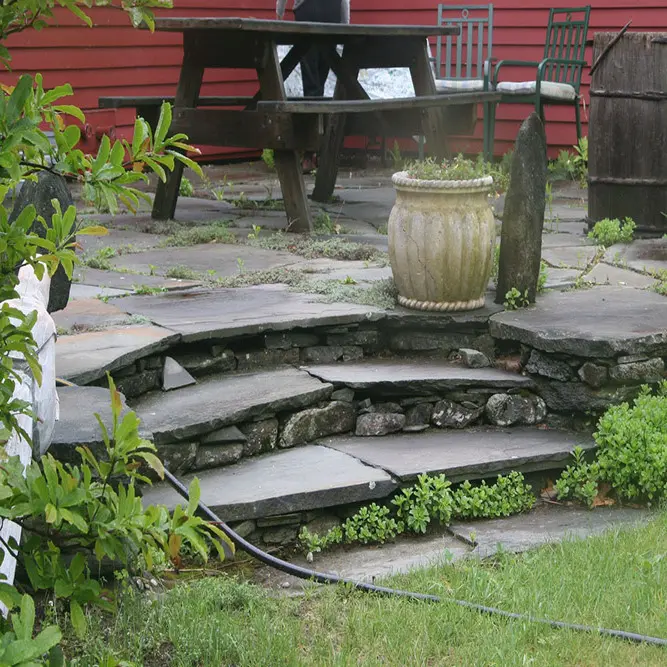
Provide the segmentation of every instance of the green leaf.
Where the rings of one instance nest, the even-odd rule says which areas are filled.
[[[85,637],[87,630],[87,622],[83,611],[79,603],[75,600],[71,600],[70,605],[70,614],[72,625],[76,634],[79,639],[83,639]]]
[[[47,523],[52,524],[56,523],[58,519],[58,511],[54,505],[50,503],[48,503],[45,508],[45,519]]]
[[[195,516],[198,506],[201,494],[200,489],[200,485],[199,481],[196,476],[191,482],[188,490],[189,500],[188,505],[187,512],[190,517]]]
[[[54,106],[54,110],[59,113],[69,115],[75,118],[81,122],[85,124],[85,116],[79,107],[72,105],[57,105],[59,106]]]
[[[163,102],[161,109],[159,118],[154,135],[155,150],[159,150],[164,142],[172,122],[172,111],[171,104],[167,102]]]
[[[135,452],[135,456],[142,458],[158,475],[160,479],[164,479],[164,466],[162,462],[159,457],[152,453],[141,451]]]
[[[99,225],[91,225],[77,230],[76,235],[104,236],[108,234],[108,230],[106,227]]]
[[[21,114],[32,91],[33,85],[33,81],[31,77],[27,75],[22,75],[9,98],[5,112],[5,123],[9,126],[13,125],[18,119]]]

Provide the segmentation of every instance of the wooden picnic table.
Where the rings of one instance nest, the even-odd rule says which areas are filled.
[[[334,24],[236,18],[157,18],[155,30],[182,33],[184,54],[174,105],[172,132],[184,132],[193,144],[273,149],[276,168],[282,190],[286,212],[292,231],[311,231],[312,223],[302,171],[300,154],[302,150],[321,151],[313,198],[324,202],[333,194],[338,168],[338,158],[345,135],[366,132],[375,136],[380,131],[389,136],[424,135],[431,153],[444,158],[447,148],[447,121],[460,124],[462,118],[472,122],[477,103],[497,99],[495,93],[456,93],[452,95],[437,95],[427,42],[428,36],[458,34],[459,27]],[[284,82],[314,42],[325,46],[329,66],[338,78],[333,99],[286,99]],[[256,69],[259,81],[259,92],[251,99],[227,98],[198,99],[206,68]],[[410,69],[416,98],[371,101],[358,80],[359,69],[403,66]],[[170,219],[174,216],[183,167],[178,162],[165,183],[159,182],[153,209],[154,219]],[[281,62],[278,57],[277,45],[288,45],[292,47]],[[145,107],[152,98],[125,98]],[[108,98],[106,106],[115,106],[113,98]],[[228,108],[211,108],[216,102]],[[458,110],[448,116],[450,106]],[[340,44],[342,56],[335,50]]]

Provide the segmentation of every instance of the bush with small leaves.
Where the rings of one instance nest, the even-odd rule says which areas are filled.
[[[598,445],[597,460],[601,480],[608,482],[620,497],[626,499],[655,501],[667,497],[667,379],[661,383],[656,392],[652,393],[648,386],[644,386],[632,405],[625,403],[610,407],[600,419],[594,438]]]
[[[595,223],[593,229],[588,233],[588,237],[595,240],[604,247],[608,247],[617,243],[632,243],[634,232],[636,225],[632,218],[627,217],[623,220],[606,218]]]
[[[590,463],[586,461],[584,450],[580,447],[576,447],[573,452],[574,462],[563,471],[554,486],[559,500],[575,500],[586,504],[589,508],[593,507],[594,500],[597,494],[600,471],[600,465],[596,462]]]

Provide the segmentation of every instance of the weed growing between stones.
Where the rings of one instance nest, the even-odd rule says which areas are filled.
[[[262,160],[270,171],[275,171],[275,165],[274,154],[273,150],[269,149],[265,149],[262,151],[261,158]]]
[[[603,247],[608,247],[617,243],[632,243],[634,232],[636,225],[632,218],[627,217],[623,220],[606,218],[595,223],[593,229],[588,233],[588,237],[597,240]]]
[[[528,307],[530,304],[528,297],[528,289],[522,294],[515,286],[505,293],[505,300],[503,304],[506,310],[515,310],[521,308]]]
[[[285,251],[311,259],[324,257],[334,259],[352,261],[358,260],[378,262],[380,266],[386,266],[388,262],[388,254],[368,244],[361,244],[334,237],[329,239],[318,240],[311,237],[303,236],[295,237],[280,233],[259,238],[248,238],[249,245],[271,250]]]
[[[220,243],[233,244],[237,242],[236,236],[228,229],[229,223],[226,221],[220,221],[206,225],[191,227],[176,224],[176,228],[171,232],[169,236],[160,243],[160,247],[183,247],[216,242]]]
[[[198,280],[201,278],[201,274],[187,266],[183,265],[176,265],[178,266],[171,267],[165,272],[165,276],[169,278],[192,280]]]
[[[192,197],[194,194],[194,188],[190,180],[184,176],[183,176],[180,183],[179,188],[179,196],[188,197]]]
[[[594,437],[598,447],[595,461],[589,464],[584,461],[583,454],[575,451],[574,463],[567,468],[555,486],[559,499],[581,500],[593,507],[600,483],[608,483],[618,499],[651,504],[667,498],[667,380],[663,380],[654,394],[648,386],[643,386],[639,395],[630,406],[627,402],[609,408],[600,419]]]
[[[116,248],[109,246],[101,247],[93,253],[84,255],[82,262],[87,266],[94,269],[109,270],[113,268],[109,260],[125,254],[131,254],[140,252],[142,251],[132,244],[126,244]]]
[[[299,540],[307,554],[313,554],[339,543],[383,543],[403,533],[426,533],[431,523],[436,520],[440,525],[447,525],[451,519],[496,518],[527,511],[533,507],[535,498],[520,472],[514,471],[505,476],[499,475],[495,484],[489,486],[483,481],[478,486],[465,481],[454,490],[444,475],[434,476],[420,475],[416,484],[398,492],[390,502],[390,506],[381,506],[376,503],[363,507],[340,526],[336,526],[322,536],[310,532],[304,526],[299,535]]]

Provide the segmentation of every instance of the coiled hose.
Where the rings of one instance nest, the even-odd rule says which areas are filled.
[[[301,579],[309,580],[323,584],[344,584],[365,592],[430,602],[448,602],[486,614],[547,625],[554,628],[566,629],[614,637],[634,642],[667,647],[667,639],[660,638],[624,631],[571,623],[535,617],[529,614],[517,613],[456,599],[446,599],[433,595],[400,590],[352,580],[330,574],[321,573],[289,563],[265,552],[250,543],[235,532],[201,501],[198,506],[201,511],[225,533],[235,546],[268,566]],[[188,491],[184,484],[165,468],[165,476],[170,485],[185,499],[189,501]]]

